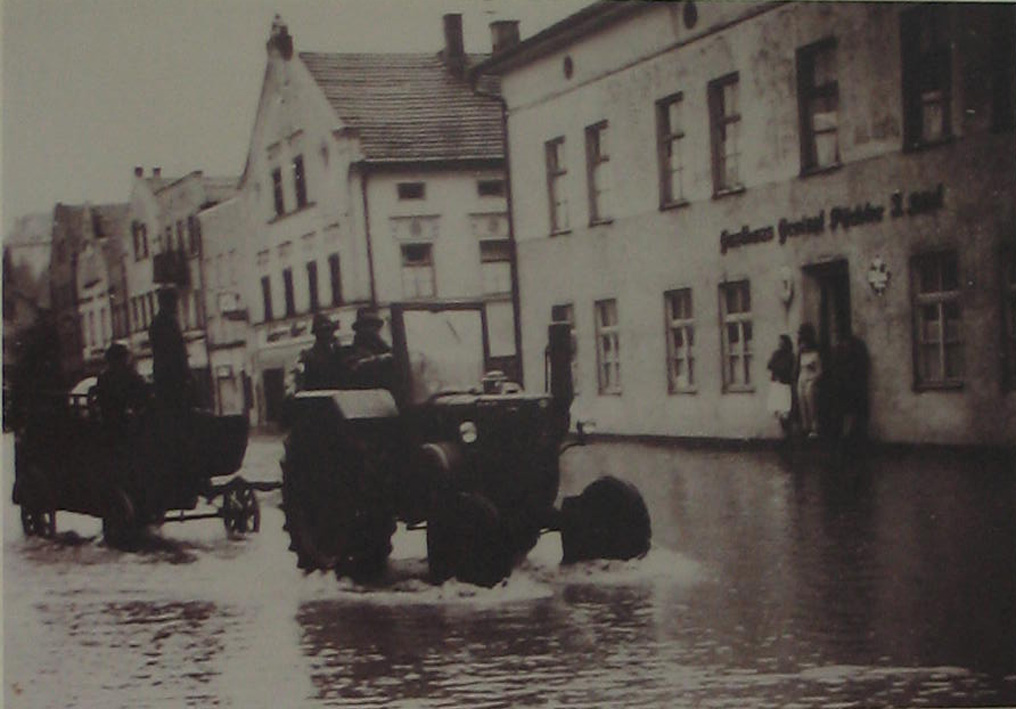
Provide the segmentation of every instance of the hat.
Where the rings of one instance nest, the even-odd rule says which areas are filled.
[[[126,346],[118,342],[114,342],[107,349],[104,356],[107,363],[119,362],[126,361],[129,357],[129,351]]]
[[[326,332],[330,333],[336,331],[336,325],[329,317],[320,313],[314,316],[312,324],[311,332],[316,335],[319,332]]]
[[[373,308],[363,307],[358,309],[355,322],[351,325],[354,331],[359,331],[366,328],[379,328],[383,326],[384,322]]]

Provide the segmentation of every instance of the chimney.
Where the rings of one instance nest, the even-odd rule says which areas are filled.
[[[160,166],[156,166],[152,168],[152,176],[155,178],[160,178],[161,176],[161,168]]]
[[[520,39],[518,20],[498,20],[490,23],[491,36],[492,40],[492,54],[497,55],[519,43]]]
[[[285,24],[280,15],[276,14],[273,20],[269,39],[266,45],[267,53],[271,56],[277,55],[288,61],[292,57],[293,51],[293,40],[288,31],[288,26]]]
[[[142,166],[135,166],[134,169],[134,175],[139,178],[143,177],[143,173],[144,171]]]
[[[465,54],[464,50],[461,14],[450,13],[443,16],[445,43],[443,54],[444,61],[450,70],[458,76],[462,76],[465,66]]]

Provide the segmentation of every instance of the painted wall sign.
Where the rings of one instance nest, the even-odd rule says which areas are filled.
[[[753,228],[749,225],[744,225],[737,231],[722,230],[720,236],[720,250],[723,255],[730,249],[752,244],[771,241],[778,236],[778,242],[782,247],[789,238],[821,234],[827,231],[836,232],[841,230],[846,231],[853,227],[879,223],[885,219],[887,209],[885,205],[867,202],[851,206],[837,205],[828,210],[824,209],[815,214],[804,215],[796,219],[782,217],[776,225]],[[890,196],[888,214],[893,219],[932,213],[944,207],[945,186],[940,183],[935,189],[905,193],[898,191]]]

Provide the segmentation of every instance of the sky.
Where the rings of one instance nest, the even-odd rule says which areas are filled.
[[[592,0],[0,0],[0,58],[2,129],[0,133],[0,219],[5,236],[18,216],[51,211],[54,203],[120,203],[128,201],[134,166],[162,167],[164,175],[179,176],[198,169],[215,176],[239,175],[244,163],[266,60],[265,45],[274,14],[279,13],[288,25],[296,51],[379,52],[438,51],[443,44],[442,14],[461,12],[467,52],[490,52],[489,21],[518,18],[523,39],[581,8]]]

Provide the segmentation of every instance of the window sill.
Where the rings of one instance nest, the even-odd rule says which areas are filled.
[[[682,199],[664,202],[659,205],[659,210],[662,211],[674,210],[690,206],[690,202],[686,199]]]
[[[744,193],[747,189],[742,185],[734,187],[726,188],[714,191],[713,199],[721,199],[727,197]]]
[[[843,166],[843,162],[839,162],[825,166],[804,168],[800,171],[799,176],[802,180],[810,177],[827,174],[839,171]]]
[[[723,394],[751,394],[755,392],[755,387],[751,385],[726,385],[723,389]]]
[[[569,228],[567,229],[554,230],[550,232],[549,237],[553,238],[554,237],[568,235],[572,233],[572,230]]]
[[[590,220],[589,225],[590,228],[596,227],[598,226],[609,225],[613,223],[613,218],[607,217]]]
[[[275,216],[268,220],[267,224],[271,225],[286,219],[290,217],[307,211],[316,206],[316,202],[308,202],[303,206],[291,211],[280,214],[276,214]]]
[[[669,394],[672,396],[691,395],[695,395],[699,392],[696,386],[692,386],[690,387],[684,387],[680,388],[672,387],[669,390]]]
[[[914,142],[908,145],[903,146],[903,153],[918,153],[954,143],[956,138],[953,134],[933,141],[925,141],[923,140]]]
[[[941,382],[920,382],[914,384],[913,389],[916,393],[933,392],[961,392],[964,388],[964,381],[943,381]]]

